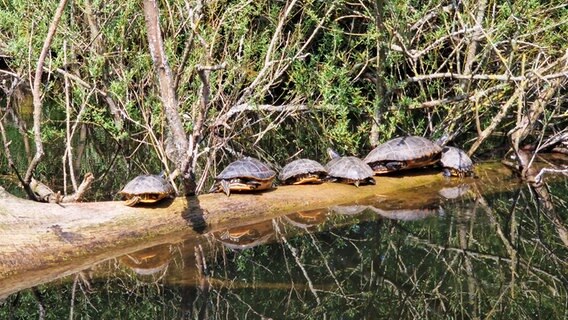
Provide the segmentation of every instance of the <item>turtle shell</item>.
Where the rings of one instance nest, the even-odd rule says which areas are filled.
[[[440,146],[425,138],[417,136],[407,136],[392,139],[376,147],[365,157],[363,161],[373,167],[393,161],[398,161],[406,163],[405,169],[425,166],[433,164],[437,161],[442,149]],[[394,171],[392,170],[384,170],[387,171]]]
[[[243,178],[255,180],[261,180],[261,181],[273,179],[276,175],[276,172],[271,169],[265,164],[259,160],[251,157],[245,157],[245,158],[235,161],[229,164],[216,178],[218,180],[228,180],[238,178]]]
[[[462,150],[458,148],[454,147],[445,147],[442,152],[440,163],[444,168],[448,170],[451,175],[455,175],[459,176],[470,175],[473,173],[473,163],[469,156]]]
[[[293,183],[298,179],[306,175],[315,175],[319,176],[323,178],[327,175],[327,171],[319,162],[309,159],[299,159],[291,162],[284,166],[279,176],[279,180],[286,184]]]
[[[166,179],[159,175],[139,175],[126,184],[122,190],[118,193],[126,197],[143,196],[154,196],[149,198],[155,199],[156,202],[161,199],[174,193],[174,188]]]
[[[356,157],[352,156],[345,156],[343,157],[338,157],[333,159],[327,163],[325,169],[327,170],[330,177],[348,180],[357,181],[364,181],[369,179],[373,179],[374,172],[367,164],[360,159]]]

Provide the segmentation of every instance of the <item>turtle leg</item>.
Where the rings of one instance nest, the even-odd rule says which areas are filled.
[[[127,206],[131,206],[131,207],[136,205],[136,204],[140,202],[141,198],[139,196],[135,196],[131,198],[126,200],[125,203]]]
[[[451,175],[452,175],[450,170],[448,168],[444,168],[442,171],[443,176],[446,177],[451,177]]]
[[[375,185],[376,183],[375,179],[372,177],[371,177],[367,179],[368,184]]]
[[[220,185],[223,191],[227,196],[228,198],[230,195],[230,182],[226,180],[221,180],[220,183]]]
[[[355,180],[354,185],[357,187],[359,187],[360,181],[359,180]]]
[[[256,189],[262,185],[262,184],[256,181],[247,181],[247,184],[252,186],[254,188],[252,188],[253,190]]]
[[[404,169],[404,163],[399,161],[392,161],[394,162],[389,162],[385,164],[385,168],[386,167],[388,171],[397,171],[402,169],[403,167]]]

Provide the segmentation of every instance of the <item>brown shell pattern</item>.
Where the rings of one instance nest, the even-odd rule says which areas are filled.
[[[453,169],[464,172],[468,172],[473,170],[473,163],[469,156],[462,150],[458,148],[454,147],[445,147],[442,152],[442,156],[441,157],[440,162],[443,167]]]
[[[357,180],[363,180],[373,176],[374,174],[373,170],[365,163],[360,159],[356,157],[352,156],[341,157],[332,159],[331,161],[327,163],[325,168],[327,169],[329,176],[339,178]]]
[[[235,161],[229,164],[216,178],[218,180],[225,180],[237,178],[245,178],[257,180],[268,180],[273,178],[276,176],[276,172],[271,169],[265,164],[259,160],[251,157],[245,157],[245,158]]]
[[[374,148],[363,160],[366,163],[371,163],[387,161],[406,161],[423,158],[440,153],[443,149],[436,144],[425,138],[417,136],[408,136],[406,137],[399,137],[388,141]]]
[[[304,174],[315,173],[327,173],[326,169],[318,162],[310,159],[299,159],[291,162],[284,166],[279,176],[279,180],[284,181],[296,176]]]
[[[174,192],[172,185],[165,179],[158,175],[139,175],[126,184],[124,188],[118,194],[131,195],[154,194],[170,194]]]

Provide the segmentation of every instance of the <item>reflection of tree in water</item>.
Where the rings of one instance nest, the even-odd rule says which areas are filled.
[[[253,314],[276,318],[320,318],[423,318],[447,316],[461,318],[498,317],[506,314],[526,318],[534,317],[535,311],[543,318],[561,318],[566,312],[567,248],[562,241],[557,218],[542,211],[530,189],[483,198],[478,194],[470,194],[476,199],[451,199],[444,203],[445,216],[436,215],[425,220],[410,221],[385,219],[364,210],[351,216],[352,224],[346,223],[345,216],[334,218],[341,222],[335,226],[330,221],[335,217],[328,214],[325,231],[300,234],[291,232],[292,224],[275,223],[278,242],[233,254],[229,252],[224,263],[213,266],[212,277],[220,281],[211,288],[224,302],[215,306],[214,314],[230,314],[235,316]],[[556,205],[566,210],[566,204],[556,198]]]
[[[0,318],[29,305],[35,306],[40,297],[46,314],[69,318],[69,302],[73,301],[73,311],[76,316],[100,318],[108,315],[135,318],[225,318],[263,317],[277,319],[326,318],[330,319],[423,318],[501,318],[506,315],[515,318],[534,318],[561,318],[566,314],[568,250],[563,237],[568,206],[560,192],[568,191],[567,181],[548,188],[549,202],[538,202],[546,193],[527,187],[496,195],[481,195],[481,186],[475,186],[464,196],[453,199],[440,198],[432,203],[425,202],[428,208],[443,205],[445,215],[432,214],[421,220],[395,220],[400,212],[420,210],[417,201],[409,208],[404,208],[403,201],[382,199],[347,210],[330,210],[295,216],[304,220],[320,222],[306,228],[281,218],[259,224],[258,231],[251,226],[233,228],[228,237],[239,240],[270,232],[272,236],[267,243],[233,250],[208,235],[201,243],[194,239],[181,245],[170,246],[172,256],[165,276],[152,283],[140,281],[139,276],[119,263],[120,259],[114,259],[93,267],[89,272],[92,276],[73,275],[69,280],[25,291],[7,298],[0,309]],[[135,260],[149,260],[159,255],[142,251]],[[36,317],[39,308],[29,308],[22,318]],[[390,212],[386,217],[380,214],[382,210]]]

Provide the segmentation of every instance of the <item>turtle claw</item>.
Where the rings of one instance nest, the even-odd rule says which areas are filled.
[[[229,182],[225,180],[221,180],[220,183],[221,188],[223,191],[227,196],[228,198],[230,195],[230,182]]]
[[[141,201],[141,198],[139,196],[135,196],[131,198],[126,200],[125,203],[125,205],[132,207],[134,206]]]

